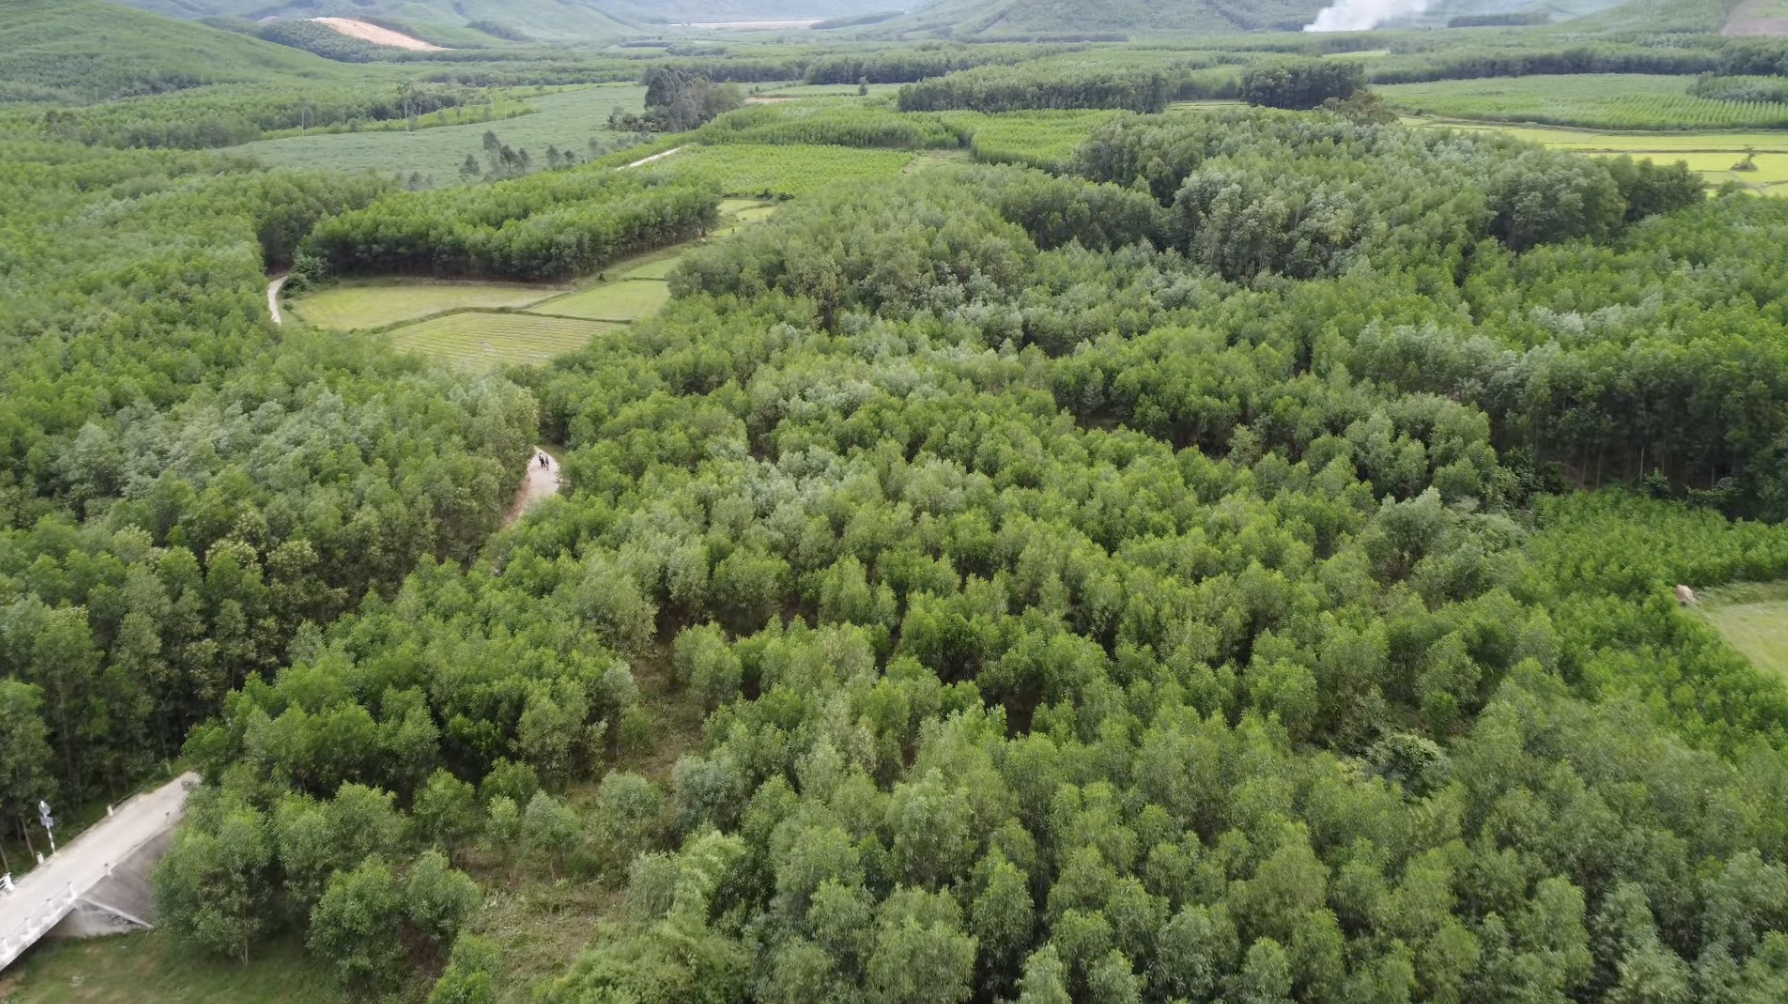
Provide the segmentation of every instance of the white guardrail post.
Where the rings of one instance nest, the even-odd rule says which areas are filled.
[[[71,882],[62,892],[49,898],[0,940],[0,970],[5,968],[72,911],[78,898]]]

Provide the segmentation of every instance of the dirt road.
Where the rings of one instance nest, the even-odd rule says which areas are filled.
[[[639,167],[674,155],[683,151],[686,147],[680,146],[664,152],[643,158],[617,168],[617,170],[625,170]]]
[[[505,528],[512,526],[524,516],[526,512],[541,501],[559,493],[561,489],[560,463],[544,451],[537,449],[529,461],[527,472],[523,483],[504,523]],[[544,467],[541,462],[543,458],[546,462]]]
[[[289,276],[281,275],[272,278],[269,283],[267,294],[268,304],[272,320],[275,325],[282,325],[283,321],[279,303],[279,295]]]

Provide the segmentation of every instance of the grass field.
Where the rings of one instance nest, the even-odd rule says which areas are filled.
[[[662,278],[630,278],[607,282],[589,289],[540,303],[532,309],[533,313],[605,321],[630,322],[642,319],[655,313],[670,300],[669,284]]]
[[[307,956],[296,942],[272,945],[257,954],[250,965],[195,956],[179,948],[163,932],[148,933],[84,941],[46,941],[0,977],[0,1002],[11,1004],[241,1004],[248,1002],[278,1002],[282,1004],[346,1004],[348,997],[339,990],[334,973]]]
[[[561,90],[527,98],[538,112],[500,121],[443,126],[410,132],[371,132],[325,134],[260,141],[236,148],[276,167],[411,174],[419,173],[435,187],[461,182],[460,167],[469,153],[483,160],[482,143],[485,131],[495,131],[501,140],[517,150],[527,149],[537,163],[544,164],[548,145],[589,158],[593,140],[604,153],[633,142],[633,135],[614,132],[605,127],[611,111],[617,108],[636,113],[644,109],[644,88],[633,84],[612,84]]]
[[[1738,585],[1705,590],[1700,595],[1702,613],[1727,639],[1731,644],[1761,669],[1788,677],[1788,583]]]
[[[1667,163],[1681,160],[1705,177],[1711,186],[1733,181],[1765,194],[1788,195],[1788,133],[1740,132],[1670,133],[1611,133],[1550,127],[1453,125],[1466,130],[1495,129],[1553,149],[1596,155],[1625,155]],[[1730,169],[1749,154],[1753,155],[1757,171],[1739,172]]]
[[[435,282],[393,279],[350,283],[332,287],[291,300],[292,313],[310,324],[340,330],[374,329],[450,311],[471,308],[515,308],[529,305],[555,294],[552,289],[506,284]]]
[[[594,336],[616,330],[620,325],[584,320],[526,314],[473,311],[443,315],[391,330],[390,337],[399,349],[439,358],[469,370],[481,370],[504,364],[541,364],[556,356],[584,347]]]
[[[1375,88],[1389,104],[1403,111],[1455,119],[1506,122],[1521,122],[1603,129],[1678,131],[1703,131],[1711,129],[1788,129],[1788,104],[1771,102],[1730,102],[1694,97],[1686,92],[1694,77],[1607,74],[1572,76],[1539,76],[1443,81],[1431,83],[1388,85]]]
[[[864,184],[895,177],[914,156],[912,152],[806,145],[764,145],[739,143],[711,146],[694,146],[653,165],[651,169],[674,173],[696,174],[710,179],[730,196],[800,196],[832,183]]]

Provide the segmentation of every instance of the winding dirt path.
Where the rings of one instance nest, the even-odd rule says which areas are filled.
[[[540,502],[559,493],[562,486],[559,461],[538,447],[529,460],[526,475],[503,525],[505,529],[514,525],[532,508]]]
[[[279,303],[279,295],[289,276],[285,275],[280,275],[271,278],[267,289],[267,300],[272,321],[276,325],[283,325],[283,320]]]
[[[641,159],[617,168],[617,170],[626,170],[639,167],[663,159],[670,157],[684,150],[688,147],[681,146]]]

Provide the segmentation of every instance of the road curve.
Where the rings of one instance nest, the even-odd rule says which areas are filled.
[[[276,325],[282,325],[283,321],[279,303],[279,294],[290,276],[284,274],[271,278],[267,291],[267,301],[272,321]]]

